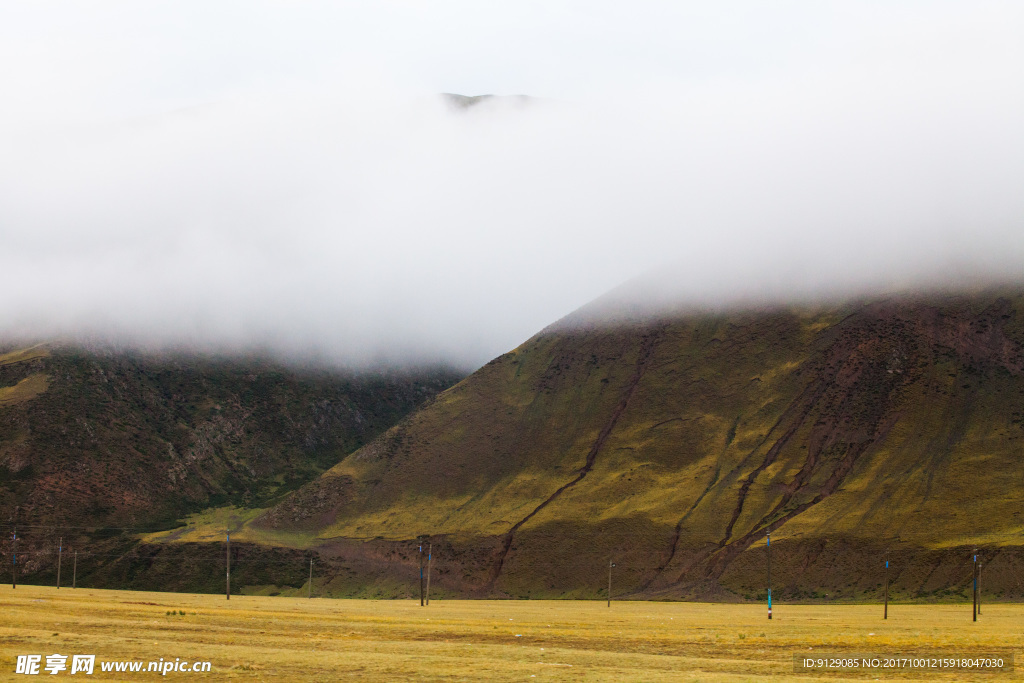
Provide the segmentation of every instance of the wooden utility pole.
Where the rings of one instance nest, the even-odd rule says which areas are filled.
[[[608,586],[607,601],[607,605],[610,609],[610,605],[612,593],[612,570],[616,565],[613,561],[609,560]]]
[[[419,558],[420,580],[420,600],[421,606],[425,606],[425,595],[424,572],[424,558],[422,546],[420,542],[419,549]]]
[[[976,550],[973,559],[973,621],[976,622],[978,613],[978,566]]]
[[[309,577],[308,592],[308,599],[311,599],[312,588],[313,570],[313,559],[311,556],[310,561]]]
[[[768,611],[768,619],[772,620],[772,606],[771,583],[771,564],[770,541],[770,532],[766,532],[767,565],[767,589]]]
[[[230,588],[230,534],[229,531],[226,535],[226,599],[230,600],[231,589]]]
[[[56,587],[59,591],[60,585],[61,570],[62,558],[62,537],[59,538],[58,557],[58,563],[57,580]]]
[[[426,582],[425,604],[429,607],[429,596],[431,575],[432,563],[432,543],[428,545],[427,571]]]
[[[14,527],[12,538],[12,589],[16,589],[17,568],[16,553],[17,540],[16,527]]]
[[[77,564],[77,550],[74,551],[73,570],[73,589],[76,588]]]
[[[883,618],[887,619],[888,596],[889,580],[889,562],[888,551],[886,552],[885,569],[885,581],[884,604],[884,614]]]

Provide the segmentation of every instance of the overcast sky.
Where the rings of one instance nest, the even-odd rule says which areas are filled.
[[[674,292],[692,302],[722,302],[758,294],[780,299],[982,275],[1021,276],[1024,266],[1024,3],[1016,2],[459,2],[0,2],[0,337],[78,335],[149,345],[312,353],[336,363],[445,359],[473,367],[519,344],[542,327],[625,281],[653,270],[672,273]],[[527,106],[506,102],[454,112],[436,94],[526,94],[540,99]]]

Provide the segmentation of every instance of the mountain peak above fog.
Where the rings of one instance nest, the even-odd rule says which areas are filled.
[[[484,103],[507,103],[519,106],[526,106],[536,101],[536,98],[525,95],[513,95],[505,96],[489,94],[470,96],[453,93],[442,93],[441,98],[450,106],[455,109],[466,110],[473,108]]]

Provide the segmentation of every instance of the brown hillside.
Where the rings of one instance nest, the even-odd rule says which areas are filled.
[[[228,360],[190,356],[157,356],[55,345],[44,345],[0,353],[0,522],[7,527],[17,521],[27,533],[29,526],[133,527],[171,524],[183,514],[227,503],[258,506],[308,482],[459,378],[459,374],[443,369],[403,372],[358,374],[303,370],[260,359]]]
[[[771,531],[777,595],[861,598],[876,594],[882,580],[882,552],[891,551],[896,591],[906,597],[959,595],[969,580],[968,552],[979,546],[986,561],[986,587],[997,595],[1024,595],[1021,548],[1024,521],[1024,294],[1005,290],[971,294],[897,297],[832,306],[677,315],[610,327],[592,326],[576,315],[496,359],[252,523],[252,534],[314,534],[322,551],[381,574],[404,575],[417,556],[408,552],[412,538],[430,536],[439,549],[440,587],[461,593],[540,597],[600,595],[609,558],[616,560],[619,591],[640,597],[717,596],[730,599],[752,598],[764,590],[764,536]]]

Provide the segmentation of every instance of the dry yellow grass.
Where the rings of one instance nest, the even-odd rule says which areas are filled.
[[[0,678],[13,678],[17,654],[96,654],[100,660],[209,660],[214,664],[212,674],[176,674],[190,678],[323,681],[343,679],[368,680],[522,681],[531,680],[640,681],[741,681],[788,677],[804,680],[874,680],[882,675],[834,675],[824,678],[793,674],[793,653],[953,652],[965,655],[995,649],[1020,657],[1023,645],[1024,605],[986,605],[981,622],[970,623],[970,606],[891,606],[889,621],[882,621],[880,606],[778,606],[773,622],[766,621],[764,606],[636,602],[615,603],[564,601],[434,601],[425,609],[415,601],[368,601],[236,596],[132,592],[26,586],[0,586],[3,619],[0,623]],[[900,680],[972,680],[970,673],[903,676]],[[1023,677],[1017,670],[1011,674],[974,674],[973,680],[1017,680]],[[121,674],[121,680],[138,680],[154,674]],[[93,678],[105,678],[98,666]]]
[[[6,405],[10,405],[30,400],[41,394],[47,390],[49,385],[49,380],[48,376],[42,373],[35,373],[23,379],[13,386],[0,388],[0,406]]]
[[[27,348],[15,350],[4,354],[0,354],[0,366],[28,361],[34,359],[48,357],[50,353],[45,344],[38,344]]]

